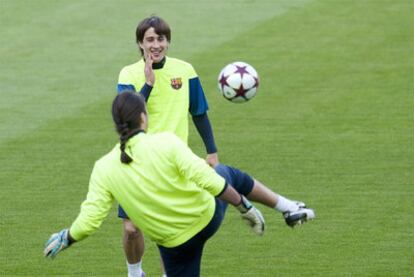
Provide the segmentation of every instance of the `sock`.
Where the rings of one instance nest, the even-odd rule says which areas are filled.
[[[296,202],[290,200],[280,195],[278,195],[277,202],[276,206],[273,208],[280,212],[284,213],[285,212],[292,212],[298,210],[298,206],[296,203]]]
[[[128,273],[128,277],[141,277],[143,272],[141,267],[142,263],[142,261],[139,262],[135,264],[130,264],[127,262]]]

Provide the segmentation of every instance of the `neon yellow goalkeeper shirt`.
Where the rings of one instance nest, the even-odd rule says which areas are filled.
[[[114,147],[110,152],[96,162],[91,175],[87,199],[82,203],[80,213],[70,228],[70,234],[76,240],[81,240],[94,232],[101,224],[109,212],[114,201],[118,201],[134,224],[147,236],[158,244],[167,247],[177,246],[187,241],[205,227],[209,222],[214,214],[215,206],[214,196],[218,195],[225,188],[225,180],[220,176],[200,158],[193,153],[184,142],[172,133],[165,132],[156,134],[138,133],[127,142],[126,151],[133,160],[130,164],[121,164],[119,144]]]

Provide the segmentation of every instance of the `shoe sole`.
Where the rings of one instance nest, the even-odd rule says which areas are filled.
[[[286,224],[292,228],[296,226],[296,225],[300,225],[306,222],[306,221],[314,219],[315,217],[314,211],[311,209],[304,209],[303,213],[299,211],[294,213],[294,214],[285,213],[284,215]]]

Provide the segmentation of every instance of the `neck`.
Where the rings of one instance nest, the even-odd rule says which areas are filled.
[[[157,63],[153,63],[152,66],[153,69],[159,69],[163,68],[164,65],[166,61],[166,57],[164,56],[162,60]]]

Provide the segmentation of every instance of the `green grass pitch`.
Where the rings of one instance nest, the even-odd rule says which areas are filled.
[[[169,55],[191,62],[200,76],[210,105],[209,117],[212,123],[222,162],[235,165],[252,174],[275,190],[291,198],[304,200],[316,210],[317,220],[294,230],[288,228],[279,214],[260,206],[268,223],[264,237],[255,237],[243,224],[234,210],[230,208],[221,229],[206,246],[202,267],[202,276],[414,276],[414,54],[414,2],[409,0],[328,0],[132,1],[0,0],[0,186],[0,276],[127,276],[121,241],[121,223],[114,208],[98,232],[50,261],[42,256],[43,245],[51,233],[71,225],[87,192],[88,180],[94,161],[108,151],[117,141],[110,115],[110,104],[115,94],[118,74],[122,66],[138,60],[138,50],[134,41],[135,26],[140,19],[154,13],[166,19],[172,27],[172,42]],[[247,104],[233,104],[221,97],[216,90],[217,75],[224,65],[237,60],[248,62],[256,68],[261,78],[258,95]],[[143,266],[148,276],[160,276],[158,252],[155,245],[148,240]],[[205,155],[200,139],[191,125],[190,144],[196,153]]]

